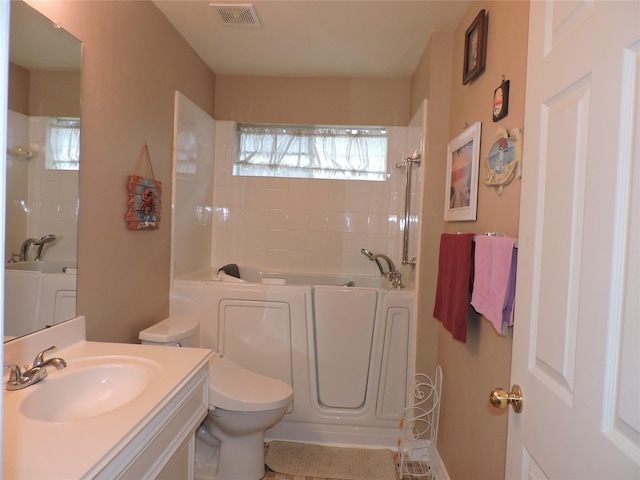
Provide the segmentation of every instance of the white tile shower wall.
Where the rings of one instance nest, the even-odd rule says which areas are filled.
[[[174,141],[174,166],[172,232],[172,265],[174,278],[210,267],[212,242],[213,158],[215,138],[215,120],[182,94],[176,92],[176,111]]]
[[[44,161],[47,117],[31,117],[8,110],[8,146],[20,146],[32,152],[33,157],[28,160],[7,156],[7,198],[5,260],[9,258],[11,253],[19,253],[22,242],[29,237],[39,238],[44,235],[52,233],[59,237],[56,242],[47,245],[43,258],[51,260],[75,260],[77,253],[78,179],[77,172],[45,170]]]
[[[79,202],[78,197],[78,171],[52,170],[45,168],[46,133],[47,123],[51,120],[47,117],[29,117],[29,147],[33,154],[29,162],[28,229],[26,234],[30,237],[39,238],[48,234],[55,234],[58,240],[45,246],[44,258],[48,260],[77,260],[77,231]]]
[[[232,164],[235,142],[236,122],[216,121],[212,266],[219,266],[229,263],[257,266],[266,270],[377,274],[377,266],[360,253],[360,249],[365,247],[374,252],[385,253],[399,266],[401,262],[403,237],[401,227],[404,217],[405,174],[395,166],[406,154],[406,128],[396,127],[389,128],[389,152],[387,182],[251,177],[232,176]]]

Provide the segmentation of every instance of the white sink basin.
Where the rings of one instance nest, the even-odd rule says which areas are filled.
[[[72,422],[97,416],[114,410],[132,401],[146,389],[155,376],[161,375],[162,369],[161,365],[153,361],[138,357],[120,356],[103,356],[70,361],[65,369],[59,371],[49,368],[49,376],[40,382],[28,388],[30,392],[19,405],[20,413],[31,419],[46,422]]]

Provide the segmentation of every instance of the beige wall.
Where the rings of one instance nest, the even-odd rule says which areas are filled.
[[[82,115],[82,164],[80,172],[80,191],[78,313],[87,316],[88,339],[134,343],[140,330],[167,316],[169,312],[170,206],[173,130],[174,92],[178,89],[212,116],[214,105],[215,76],[151,2],[64,2],[30,1],[28,3],[49,17],[57,20],[64,28],[83,42]],[[135,170],[139,152],[145,140],[149,146],[157,180],[164,182],[162,221],[159,231],[128,232],[124,219],[127,208],[127,179]]]
[[[498,335],[488,321],[474,314],[469,319],[467,342],[463,343],[453,340],[449,332],[439,327],[438,361],[443,367],[444,377],[438,450],[452,479],[495,479],[504,477],[507,424],[507,410],[498,411],[489,405],[488,397],[492,387],[501,386],[507,388],[509,384],[512,339],[510,329],[508,337]],[[453,64],[451,80],[451,105],[449,117],[449,141],[462,131],[464,125],[482,121],[481,160],[486,157],[498,127],[523,128],[529,2],[474,1],[454,33]],[[478,200],[477,222],[445,222],[444,230],[449,233],[462,232],[496,232],[517,238],[519,218],[520,180],[514,180],[500,197],[494,189],[483,186],[481,173]],[[482,8],[488,12],[488,46],[485,72],[469,85],[462,85],[463,52],[465,31]],[[492,100],[494,91],[502,82],[502,74],[510,82],[509,115],[495,124],[492,120]]]
[[[419,260],[420,292],[418,302],[418,330],[416,371],[433,375],[437,361],[439,324],[432,317],[437,276],[439,242],[443,227],[444,181],[446,169],[446,147],[448,140],[448,132],[451,86],[451,78],[453,43],[453,32],[435,32],[431,37],[428,45],[411,80],[411,111],[414,111],[423,99],[428,99],[427,145],[423,168],[427,168],[423,194],[423,215],[421,227],[421,252]]]
[[[79,117],[81,109],[81,72],[69,72],[29,71],[15,64],[9,63],[9,86],[8,101],[9,109],[30,116],[56,116]]]
[[[29,114],[29,99],[30,77],[29,71],[13,63],[9,63],[8,88],[8,109],[20,113],[27,115]]]
[[[410,80],[363,79],[355,78],[302,78],[280,77],[251,77],[218,75],[216,83],[216,98],[215,119],[220,120],[232,120],[241,122],[364,125],[407,126],[414,111],[409,111]]]
[[[52,116],[79,117],[81,109],[81,76],[80,72],[59,72],[31,71],[30,78],[29,116]]]

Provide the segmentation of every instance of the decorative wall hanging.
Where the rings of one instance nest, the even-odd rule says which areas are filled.
[[[444,217],[445,221],[455,221],[476,220],[477,205],[479,158],[481,131],[481,122],[476,122],[465,130],[448,144]]]
[[[490,187],[496,187],[497,192],[500,196],[505,185],[509,184],[513,179],[521,177],[522,145],[522,130],[515,128],[510,131],[500,127],[497,132],[487,157],[484,162],[486,177],[484,184]]]
[[[463,72],[463,84],[466,84],[480,75],[485,69],[487,37],[487,17],[484,9],[482,9],[468,28],[465,33],[464,65]]]
[[[503,76],[502,84],[494,91],[493,100],[493,122],[496,122],[503,118],[507,116],[508,112],[509,92],[510,81],[508,80],[505,81]]]
[[[136,174],[129,177],[128,189],[129,191],[128,211],[126,215],[126,220],[128,229],[133,230],[147,230],[158,229],[160,224],[162,183],[156,180],[154,174],[147,143],[145,141],[140,154]],[[142,176],[142,171],[143,163],[146,158],[151,174],[151,178],[146,178]]]

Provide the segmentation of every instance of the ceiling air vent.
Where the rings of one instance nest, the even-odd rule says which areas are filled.
[[[261,26],[259,19],[252,4],[219,4],[211,3],[210,6],[216,10],[225,25],[250,26],[258,27]]]

